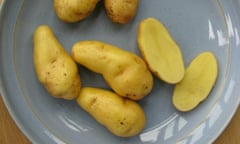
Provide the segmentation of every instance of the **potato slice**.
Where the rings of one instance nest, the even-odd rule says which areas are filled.
[[[186,70],[185,76],[181,82],[177,84],[174,90],[173,97],[173,103],[176,108],[181,111],[188,111],[193,109],[202,101],[206,99],[214,85],[218,74],[218,68],[217,61],[214,55],[210,52],[204,52],[197,56],[190,64]]]
[[[142,20],[139,25],[137,39],[139,47],[140,50],[145,60],[148,65],[150,70],[159,78],[164,81],[172,84],[177,83],[182,80],[182,79],[184,75],[184,64],[181,52],[179,47],[176,43],[172,38],[167,30],[162,23],[160,23],[157,19],[153,18],[149,18]]]

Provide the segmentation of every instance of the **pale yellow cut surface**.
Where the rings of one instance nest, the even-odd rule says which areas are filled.
[[[218,73],[218,68],[217,61],[214,55],[210,52],[205,52],[200,54],[190,63],[190,64],[186,70],[185,76],[181,82],[177,84],[174,90],[173,97],[173,103],[176,108],[181,111],[188,111],[193,109],[201,102],[207,98],[209,94],[215,83]]]
[[[182,79],[184,75],[184,64],[180,48],[179,47],[173,39],[170,34],[165,27],[161,22],[154,18],[149,18],[142,20],[139,25],[137,39],[139,48],[141,52],[151,71],[158,77],[162,80],[168,83],[177,83],[182,80]]]

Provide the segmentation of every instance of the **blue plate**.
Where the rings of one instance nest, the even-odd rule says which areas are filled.
[[[17,124],[28,138],[34,143],[54,143],[58,144],[64,143],[73,144],[77,143],[92,144],[96,143],[101,144],[158,144],[162,143],[166,144],[177,143],[188,144],[192,143],[196,144],[211,143],[218,137],[230,120],[238,106],[240,99],[240,39],[239,35],[240,27],[240,5],[238,0],[200,0],[202,1],[183,0],[179,1],[175,0],[140,0],[138,12],[136,17],[132,21],[125,25],[119,25],[113,23],[107,18],[102,1],[90,16],[82,22],[71,24],[64,23],[57,18],[53,8],[53,0],[5,0],[1,8],[0,23],[0,84],[1,94],[8,109]],[[192,111],[184,113],[177,111],[173,106],[171,101],[174,85],[170,85],[163,82],[156,78],[153,90],[150,95],[139,102],[146,114],[147,122],[145,129],[137,136],[129,138],[120,138],[113,135],[102,126],[97,123],[94,119],[80,108],[75,101],[68,101],[52,98],[39,82],[36,77],[33,65],[33,32],[40,24],[46,24],[50,26],[66,50],[70,53],[72,45],[79,40],[100,40],[139,54],[136,42],[137,29],[139,21],[148,17],[154,17],[160,20],[168,29],[172,36],[181,47],[186,67],[194,57],[200,53],[206,51],[212,51],[217,58],[219,65],[219,74],[216,84],[208,98]],[[82,80],[83,86],[89,86],[109,88],[100,75],[94,73],[84,68],[79,65],[79,69]]]

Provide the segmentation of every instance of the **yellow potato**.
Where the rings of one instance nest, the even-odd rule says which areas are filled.
[[[214,85],[218,74],[218,70],[217,61],[214,55],[210,52],[204,52],[200,54],[190,63],[190,64],[186,70],[186,73],[182,81],[175,86],[173,97],[173,103],[176,108],[181,111],[187,111],[191,110],[196,107],[199,103],[206,99]]]
[[[134,100],[138,100],[143,98],[145,96],[151,91],[153,84],[153,78],[146,65],[142,59],[136,55],[127,51],[121,49],[109,44],[98,41],[80,41],[73,45],[72,49],[72,53],[73,57],[77,62],[95,72],[102,74],[104,78],[113,90],[118,94],[122,96],[127,97]]]
[[[140,106],[135,102],[131,100],[127,99],[125,99],[112,92],[106,90],[95,88],[82,88],[79,95],[77,99],[78,104],[101,124],[114,134],[121,137],[128,137],[136,135],[141,132],[141,131],[144,127],[146,122],[146,120],[144,112]]]
[[[135,15],[136,15],[138,6],[139,0],[104,0],[104,2],[105,8],[109,17],[112,21],[117,23],[124,24],[131,20]]]
[[[35,30],[34,35],[34,65],[37,76],[39,80],[44,86],[51,95],[58,98],[69,99],[73,99],[77,97],[80,91],[80,77],[78,73],[77,65],[68,53],[64,49],[55,37],[53,33],[49,27],[45,25],[41,25]]]
[[[91,13],[95,8],[97,4],[100,0],[54,0],[54,8],[57,15],[60,19],[66,22],[77,22],[82,20],[87,17],[87,16],[91,14]]]
[[[177,83],[182,80],[185,71],[184,64],[181,52],[179,47],[176,43],[172,38],[166,28],[157,19],[153,18],[146,18],[140,22],[138,30],[137,39],[139,47],[140,50],[145,60],[148,65],[150,70],[159,78],[164,81],[172,84]]]

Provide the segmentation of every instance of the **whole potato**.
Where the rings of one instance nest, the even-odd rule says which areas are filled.
[[[106,90],[95,88],[82,88],[78,97],[77,96],[77,101],[80,106],[92,116],[101,124],[103,125],[110,131],[114,134],[121,137],[128,137],[136,135],[141,132],[141,131],[144,127],[146,122],[146,120],[144,112],[140,106],[135,102],[131,100],[127,99],[125,99],[112,92]]]
[[[95,72],[103,75],[104,78],[113,90],[118,94],[122,96],[127,97],[134,100],[138,100],[141,99],[148,94],[151,90],[153,86],[153,78],[145,63],[141,58],[134,54],[109,44],[98,41],[81,41],[74,44],[72,48],[72,54],[75,61]]]
[[[54,8],[57,15],[60,19],[66,22],[77,22],[84,19],[85,18],[94,10],[97,4],[100,0],[54,0]]]
[[[108,16],[112,21],[117,23],[124,24],[131,20],[135,15],[136,15],[138,6],[139,0],[104,0],[105,9],[106,9]]]
[[[80,91],[80,85],[81,87],[80,78],[76,64],[71,57],[64,49],[55,37],[53,33],[49,27],[45,25],[41,25],[35,30],[34,35],[34,47],[33,54],[35,71],[39,80],[44,86],[51,95],[58,98],[69,99],[73,99],[77,97]]]

